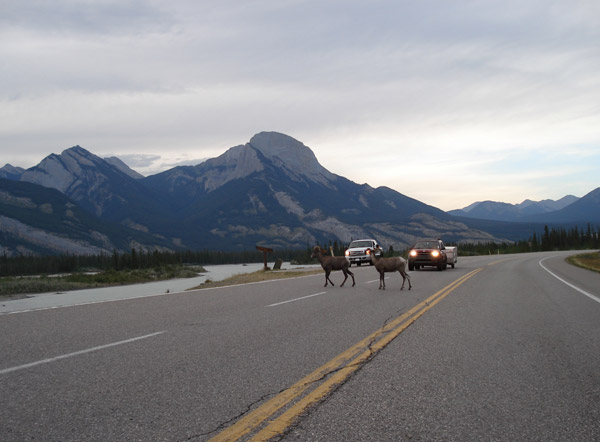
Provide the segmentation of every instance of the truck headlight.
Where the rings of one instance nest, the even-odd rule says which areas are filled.
[[[435,258],[439,257],[440,253],[439,251],[435,250],[431,252],[432,256]]]
[[[346,250],[345,252],[345,256],[349,256],[350,254],[349,250]]]
[[[411,250],[409,254],[412,257],[416,257],[417,255],[417,251],[415,250]]]

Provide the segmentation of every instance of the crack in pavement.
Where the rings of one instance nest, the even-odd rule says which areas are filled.
[[[336,391],[342,386],[347,383],[349,379],[353,377],[355,372],[359,371],[377,355],[385,346],[379,349],[374,349],[373,346],[383,336],[389,333],[393,329],[387,329],[389,322],[403,314],[404,310],[400,310],[386,319],[376,333],[372,335],[367,343],[361,347],[364,351],[368,351],[368,353],[355,362],[348,364],[342,364],[339,366],[328,370],[322,373],[319,377],[303,383],[297,386],[304,390],[314,384],[318,384],[335,374],[343,370],[350,368],[354,368],[353,373],[342,382],[338,383],[322,400],[314,404],[311,408],[325,401]],[[225,429],[232,423],[237,421],[242,418],[254,409],[259,404],[270,398],[274,397],[287,391],[294,387],[287,387],[276,392],[268,393],[262,396],[248,405],[237,415],[219,424],[212,430],[187,437],[186,441],[209,436],[219,432]],[[307,415],[309,410],[301,415]]]
[[[269,393],[262,396],[262,397],[251,403],[241,412],[237,415],[228,420],[221,423],[211,430],[203,433],[199,433],[188,437],[181,440],[189,441],[197,438],[206,437],[218,432],[226,428],[231,423],[236,421],[245,415],[249,412],[258,404],[270,397],[275,396],[286,390],[287,389],[283,389],[276,393]],[[179,439],[177,442],[181,442]]]

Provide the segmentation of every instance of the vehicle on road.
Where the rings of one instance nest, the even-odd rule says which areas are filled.
[[[381,246],[379,244],[375,239],[361,239],[352,241],[345,252],[345,256],[349,259],[350,265],[355,264],[359,266],[363,263],[367,263],[373,266],[370,256],[371,251]]]
[[[445,270],[449,264],[453,269],[457,261],[457,246],[445,246],[441,239],[421,239],[414,244],[409,251],[408,262],[409,270],[418,270],[422,267],[428,266],[435,267],[439,270]]]

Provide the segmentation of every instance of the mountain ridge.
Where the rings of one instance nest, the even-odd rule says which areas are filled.
[[[527,199],[518,204],[513,204],[488,200],[475,202],[461,209],[450,210],[448,213],[460,217],[474,218],[503,221],[526,221],[528,217],[563,209],[578,200],[579,198],[572,195],[567,195],[557,200],[546,199],[539,201],[534,201]]]
[[[154,245],[174,249],[198,249],[233,250],[254,248],[256,244],[282,248],[299,248],[336,239],[344,243],[359,237],[374,236],[384,245],[402,249],[422,236],[439,236],[452,242],[513,241],[533,232],[535,221],[513,224],[457,217],[384,186],[376,188],[331,173],[321,165],[311,149],[288,135],[275,132],[261,132],[252,137],[249,142],[229,148],[222,154],[194,166],[179,166],[148,177],[140,177],[119,160],[102,159],[78,145],[66,150],[59,155],[51,154],[37,165],[23,172],[20,181],[53,187],[102,222],[144,235],[138,243],[148,250]]]

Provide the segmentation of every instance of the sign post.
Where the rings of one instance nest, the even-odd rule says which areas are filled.
[[[269,269],[267,265],[267,253],[269,252],[273,252],[273,249],[260,246],[257,245],[256,248],[258,251],[262,251],[263,252],[264,264],[264,270],[268,270]]]

